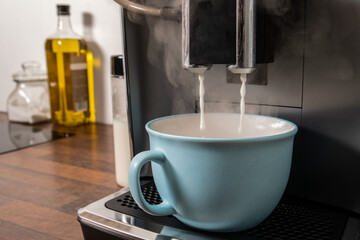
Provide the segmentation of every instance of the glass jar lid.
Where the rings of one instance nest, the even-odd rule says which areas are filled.
[[[15,73],[12,76],[15,82],[16,81],[20,82],[25,81],[45,81],[47,78],[47,73],[39,67],[41,66],[40,63],[39,63],[35,61],[28,61],[21,64],[23,70]]]

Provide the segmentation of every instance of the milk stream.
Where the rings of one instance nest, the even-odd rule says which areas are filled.
[[[245,115],[245,104],[246,86],[247,74],[245,73],[241,73],[243,74],[240,74],[241,85],[240,92],[240,114],[238,132],[241,133],[242,131],[244,115]],[[205,115],[204,108],[204,93],[205,95],[204,81],[205,77],[204,74],[200,73],[199,75],[198,73],[199,85],[200,105],[200,129],[202,132],[205,131],[206,127],[205,118],[204,113]]]
[[[206,126],[204,114],[204,96],[205,92],[204,85],[204,81],[205,77],[204,74],[200,73],[199,75],[198,73],[198,77],[200,85],[199,89],[200,101],[200,130],[203,131],[206,129]]]
[[[242,132],[243,118],[244,120],[245,110],[245,102],[246,86],[245,86],[247,78],[247,74],[245,73],[241,73],[243,74],[240,74],[241,85],[240,92],[240,114],[239,125],[238,132],[240,133]]]

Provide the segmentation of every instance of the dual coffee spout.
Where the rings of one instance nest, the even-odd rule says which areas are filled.
[[[182,8],[160,8],[158,9],[134,3],[128,0],[114,0],[126,8],[131,11],[146,15],[160,17],[172,20],[177,20],[182,19],[182,53],[183,67],[188,70],[195,73],[203,73],[210,68],[214,64],[224,64],[228,65],[228,69],[234,73],[250,73],[255,70],[256,64],[256,0],[182,0]],[[167,14],[163,17],[164,9],[166,9]]]
[[[206,1],[198,0],[183,0],[182,4],[183,40],[183,67],[194,73],[208,69],[214,64],[224,64],[228,65],[228,69],[234,73],[251,73],[256,68],[256,0],[246,0],[226,1],[210,0]]]

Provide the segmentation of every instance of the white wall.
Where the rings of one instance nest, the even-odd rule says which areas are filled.
[[[57,3],[66,3],[70,4],[71,17],[73,28],[77,33],[84,35],[89,42],[90,47],[98,64],[94,67],[95,81],[96,115],[98,122],[108,123],[112,122],[110,75],[110,55],[123,54],[121,26],[120,6],[111,0],[65,0],[61,1],[57,0],[22,0],[10,1],[0,0],[0,111],[6,111],[6,99],[15,86],[12,80],[12,74],[21,69],[21,63],[30,60],[35,60],[41,63],[42,67],[46,70],[46,64],[44,46],[45,39],[56,30],[57,23],[56,6]],[[83,21],[85,15],[87,20],[92,19],[92,25],[89,27],[85,27]]]

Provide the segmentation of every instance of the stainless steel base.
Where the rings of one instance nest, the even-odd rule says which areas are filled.
[[[270,218],[266,224],[266,221],[257,227],[247,232],[231,233],[213,233],[201,231],[186,227],[170,227],[162,217],[148,219],[145,213],[144,217],[139,216],[134,216],[110,209],[105,206],[109,201],[120,205],[121,201],[119,200],[121,197],[129,194],[129,188],[125,188],[78,210],[78,219],[82,226],[85,240],[102,239],[145,239],[149,240],[172,239],[212,240],[219,239],[244,239],[248,240],[271,239],[278,239],[280,235],[283,237],[279,239],[301,239],[305,236],[317,239],[360,240],[360,219],[355,216],[337,209],[333,209],[314,203],[315,209],[311,204],[304,208],[294,205],[295,207],[284,205],[287,211],[294,211],[294,215],[296,211],[306,211],[302,214],[309,214],[315,216],[310,218],[303,218],[300,222],[295,224],[297,228],[290,231],[287,230],[281,233],[283,228],[289,228],[291,220],[284,219],[282,216],[275,218],[277,222]],[[322,216],[326,216],[317,231],[308,227],[317,225],[321,221]],[[333,227],[331,237],[327,236],[324,232],[329,231],[329,227]],[[326,215],[333,219],[332,223],[327,224],[328,221]],[[302,232],[301,234],[289,236],[294,232]],[[319,220],[314,220],[316,216],[320,216]],[[277,214],[275,209],[273,215]],[[279,227],[282,223],[285,225]]]

